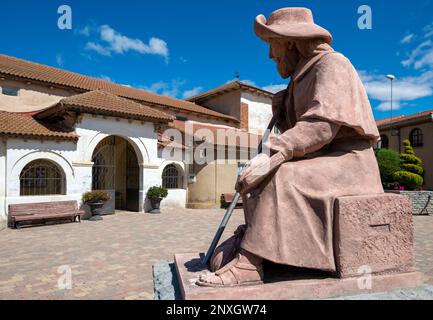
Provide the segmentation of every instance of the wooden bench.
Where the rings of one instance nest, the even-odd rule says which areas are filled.
[[[232,202],[235,195],[236,194],[222,194],[221,197],[221,207],[224,208],[228,208]],[[239,207],[243,207],[243,201],[242,197],[241,197],[238,202],[236,207],[241,208]]]
[[[11,226],[16,229],[21,223],[38,221],[44,223],[50,220],[63,220],[69,219],[73,222],[81,222],[81,217],[86,212],[78,210],[77,203],[76,201],[59,201],[57,202],[34,203],[24,204],[15,204],[9,205],[9,215]]]

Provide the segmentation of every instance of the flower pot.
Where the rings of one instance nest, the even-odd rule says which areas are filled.
[[[152,209],[150,212],[151,213],[160,213],[160,207],[161,201],[164,199],[160,198],[155,198],[157,199],[150,199],[150,201]]]
[[[93,218],[94,217],[100,217],[102,214],[102,209],[104,205],[104,203],[103,202],[100,202],[96,203],[87,203],[90,208],[90,210]]]

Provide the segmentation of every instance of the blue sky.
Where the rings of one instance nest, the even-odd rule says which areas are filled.
[[[267,45],[259,40],[253,32],[254,17],[263,12],[267,17],[273,10],[290,6],[306,6],[313,10],[316,22],[329,30],[334,36],[334,48],[350,58],[364,80],[377,119],[389,117],[389,84],[384,75],[391,73],[396,75],[395,88],[395,114],[410,114],[433,108],[433,2],[429,0],[397,1],[381,0],[370,1],[334,0],[285,1],[273,0],[232,0],[206,1],[202,0],[164,1],[88,1],[74,0],[51,1],[23,0],[19,1],[1,0],[0,26],[3,31],[0,43],[0,52],[6,54],[129,85],[180,98],[221,85],[233,79],[236,71],[243,80],[265,88],[278,88],[286,83],[278,76],[273,62],[269,60]],[[65,4],[72,8],[72,30],[61,30],[57,27],[58,7]],[[367,3],[372,9],[372,30],[362,30],[358,29],[358,7]]]

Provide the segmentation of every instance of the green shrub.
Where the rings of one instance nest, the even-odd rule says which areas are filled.
[[[401,154],[400,157],[403,163],[410,164],[412,164],[420,166],[422,165],[422,160],[416,156],[415,155],[407,154]]]
[[[167,197],[168,195],[168,191],[166,188],[157,186],[155,186],[148,189],[147,196],[149,199],[162,199]]]
[[[103,191],[91,191],[93,192],[88,192],[83,195],[82,199],[84,203],[104,203],[110,200],[110,197],[108,193]]]
[[[387,149],[381,149],[376,151],[376,156],[378,163],[380,171],[382,181],[384,184],[396,182],[393,177],[393,174],[401,169],[400,166],[400,158],[399,153],[393,150]]]
[[[401,169],[405,171],[406,171],[422,176],[423,172],[424,174],[424,170],[421,166],[413,164],[407,164],[405,163],[401,165]]]
[[[401,166],[401,170],[394,173],[393,176],[394,180],[404,187],[408,190],[414,190],[418,189],[423,185],[424,181],[423,177],[421,176],[425,170],[422,167],[422,160],[416,156],[414,151],[411,145],[409,140],[403,140],[404,149],[404,153],[400,155],[402,162]]]
[[[419,188],[423,183],[423,179],[420,175],[406,171],[399,171],[394,174],[394,176],[395,180],[399,182],[402,186],[404,186],[406,190],[414,190]]]

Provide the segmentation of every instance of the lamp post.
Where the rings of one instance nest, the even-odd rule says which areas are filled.
[[[394,132],[393,125],[393,81],[394,81],[396,77],[394,75],[390,74],[389,73],[386,77],[390,80],[391,90],[391,101],[390,99],[391,107],[391,122],[390,127],[391,137],[396,136],[398,136],[398,144],[399,152],[401,152],[400,134],[400,130],[398,129],[395,131]]]
[[[390,74],[385,77],[390,80],[391,86],[391,101],[390,99],[391,107],[391,121],[392,123],[393,115],[393,81],[395,80],[395,76]]]

